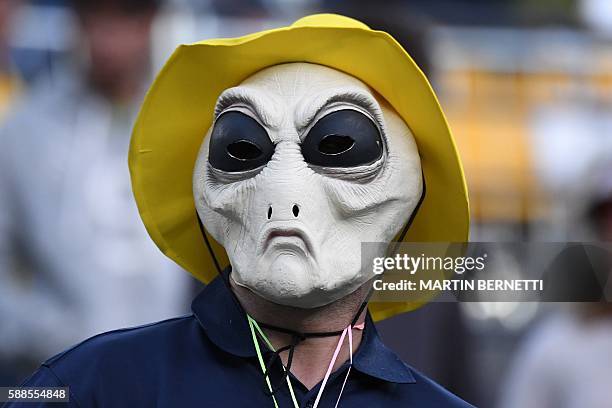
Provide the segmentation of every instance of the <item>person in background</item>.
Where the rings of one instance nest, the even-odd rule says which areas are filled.
[[[517,353],[499,404],[500,408],[554,408],[558,407],[575,408],[592,408],[609,407],[612,400],[612,302],[612,241],[612,162],[607,161],[593,168],[590,177],[595,181],[593,189],[585,197],[585,221],[590,225],[595,237],[601,242],[596,246],[589,244],[571,247],[557,258],[553,272],[562,289],[552,295],[561,295],[551,300],[574,302],[563,304],[564,308],[548,316],[535,327]]]
[[[191,288],[188,279],[153,246],[140,219],[132,196],[127,158],[132,123],[149,78],[150,28],[160,5],[154,0],[74,0],[72,4],[81,32],[75,58],[61,70],[60,74],[35,86],[0,130],[0,365],[5,371],[5,381],[20,381],[19,377],[34,368],[33,364],[92,334],[114,328],[136,325],[172,316],[187,310]]]

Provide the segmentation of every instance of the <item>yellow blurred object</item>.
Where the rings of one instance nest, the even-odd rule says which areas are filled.
[[[0,123],[5,115],[9,107],[11,102],[19,92],[20,87],[20,83],[15,76],[7,75],[0,73]]]
[[[473,221],[477,223],[530,223],[546,219],[551,216],[550,192],[541,183],[536,168],[537,152],[533,152],[532,131],[531,125],[538,109],[558,103],[561,95],[572,95],[586,79],[554,71],[532,72],[497,72],[485,66],[480,66],[469,69],[447,69],[437,76],[442,95],[446,95],[445,104],[447,118],[452,125],[457,146],[460,153],[467,177],[470,181],[469,190]],[[593,88],[602,94],[610,95],[610,75],[593,76]]]
[[[236,85],[259,70],[282,63],[305,62],[324,65],[347,73],[363,81],[390,103],[412,130],[420,152],[427,191],[423,202],[404,241],[464,241],[468,239],[469,211],[467,191],[461,165],[452,136],[438,102],[425,76],[401,46],[387,33],[370,29],[361,22],[339,15],[321,14],[302,18],[290,26],[260,32],[237,38],[207,40],[178,47],[158,75],[145,99],[134,128],[129,157],[132,185],[142,219],[151,237],[164,253],[203,282],[210,282],[217,274],[199,229],[192,190],[192,173],[202,140],[213,119],[213,111],[217,98],[223,90]],[[369,310],[377,321],[416,308],[421,304],[409,303],[372,303]],[[216,258],[227,265],[227,257],[222,247],[211,239]]]

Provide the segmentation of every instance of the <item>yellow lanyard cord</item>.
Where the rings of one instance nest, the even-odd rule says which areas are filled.
[[[257,338],[257,332],[264,341],[269,349],[273,351],[276,351],[256,321],[248,314],[247,317],[252,336],[253,341],[260,366],[265,377],[265,380],[267,384],[273,400],[275,408],[279,408],[275,397],[272,393],[272,388],[269,377],[266,372],[266,366],[264,362],[258,339]],[[286,379],[287,383],[293,403],[295,408],[299,408],[289,376],[287,374]],[[282,370],[285,370],[284,365]]]

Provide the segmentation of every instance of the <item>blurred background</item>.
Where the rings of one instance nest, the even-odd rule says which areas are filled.
[[[383,2],[330,0],[73,0],[0,0],[0,386],[16,385],[44,359],[99,331],[160,320],[187,311],[199,285],[160,254],[147,237],[132,200],[126,154],[133,120],[148,85],[177,44],[206,38],[235,36],[287,24],[310,12],[337,12],[360,19],[373,28],[389,31],[409,52],[430,79],[448,119],[464,163],[472,210],[472,241],[612,241],[612,1],[606,0],[388,0]],[[612,308],[607,304],[499,303],[437,303],[378,324],[385,341],[408,362],[473,404],[484,407],[612,407]],[[512,254],[507,255],[508,268],[513,266]]]

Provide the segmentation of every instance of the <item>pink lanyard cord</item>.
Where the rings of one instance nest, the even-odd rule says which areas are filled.
[[[335,406],[337,408],[349,376],[353,361],[353,352],[352,329],[363,330],[364,328],[364,323],[353,326],[350,325],[343,330],[327,370],[316,398],[313,408],[317,408],[319,404],[324,389],[330,376],[343,344],[348,332],[349,352],[349,365],[337,400]]]

